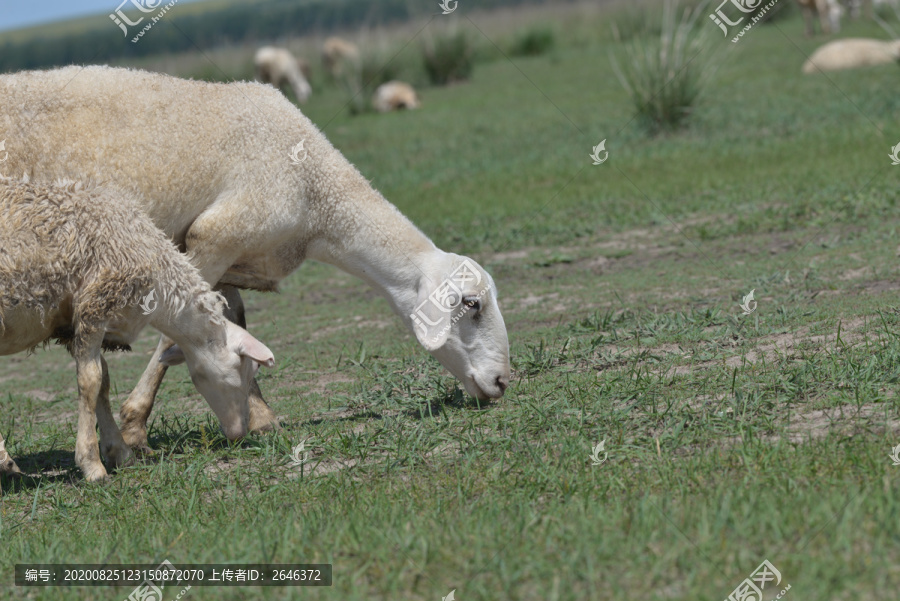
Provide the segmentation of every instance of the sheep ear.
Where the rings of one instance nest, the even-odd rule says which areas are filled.
[[[430,288],[420,287],[416,307],[410,315],[413,329],[420,344],[428,351],[432,352],[442,347],[447,341],[451,327],[451,315],[455,304],[454,299],[445,298],[443,302],[436,299],[435,294],[436,290]]]
[[[160,363],[168,367],[179,365],[185,362],[185,357],[181,348],[177,345],[174,345],[166,350],[159,358],[159,363]]]
[[[244,330],[240,336],[238,353],[242,356],[250,358],[259,364],[270,368],[275,366],[274,356],[271,350],[267,348],[264,344],[255,338],[248,332]]]

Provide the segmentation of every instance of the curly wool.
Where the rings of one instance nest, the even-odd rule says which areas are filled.
[[[107,324],[123,318],[127,308],[134,308],[154,288],[162,306],[169,308],[171,316],[177,316],[190,303],[200,307],[218,323],[225,325],[222,313],[224,298],[213,292],[191,264],[139,209],[135,201],[112,187],[68,181],[39,185],[0,177],[0,335],[5,331],[4,308],[20,305],[40,312],[42,317],[56,311],[65,303],[72,302],[72,329],[65,328],[73,337],[66,342],[71,353],[80,348],[84,342]]]

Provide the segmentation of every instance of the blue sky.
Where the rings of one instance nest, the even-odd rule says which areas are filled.
[[[38,0],[34,1],[20,0],[0,0],[0,31],[15,29],[22,27],[89,15],[96,15],[102,19],[108,19],[107,15],[119,7],[122,0]],[[126,0],[126,5],[122,8],[126,10],[131,6],[131,0]],[[179,0],[180,4],[198,0]]]

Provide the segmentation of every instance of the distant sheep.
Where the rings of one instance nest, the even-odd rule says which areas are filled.
[[[233,440],[248,433],[248,388],[260,364],[274,365],[272,353],[246,331],[222,318],[223,297],[212,291],[193,266],[127,196],[104,189],[90,189],[74,182],[40,186],[0,177],[0,356],[30,350],[53,339],[64,344],[76,361],[79,396],[79,412],[75,459],[88,481],[100,480],[108,476],[100,456],[116,466],[129,462],[132,454],[114,421],[109,404],[109,374],[101,349],[125,349],[148,323],[180,344],[159,359],[164,365],[173,365],[186,358],[193,382],[216,413],[227,437]],[[0,473],[16,473],[20,471],[8,454],[0,436]],[[94,429],[99,421],[100,450]]]
[[[357,74],[361,66],[359,49],[353,43],[338,37],[333,36],[326,39],[323,44],[322,51],[322,57],[323,65],[328,73],[336,79]]]
[[[474,260],[440,249],[370,183],[299,109],[271,87],[252,82],[216,83],[188,80],[136,70],[98,66],[74,67],[0,75],[0,140],[6,140],[7,161],[0,164],[0,171],[42,178],[77,177],[114,182],[127,189],[157,226],[191,257],[206,282],[220,286],[229,303],[229,316],[240,324],[243,308],[238,288],[272,291],[307,259],[328,263],[364,280],[382,296],[416,339],[478,399],[503,397],[510,378],[509,343],[493,280]],[[146,423],[166,369],[153,360],[121,409],[123,437],[133,446],[146,445]],[[276,417],[252,383],[250,401],[250,430],[278,425]],[[165,336],[156,351],[161,354],[172,344]]]
[[[893,63],[900,61],[900,41],[882,41],[878,40],[849,38],[834,41],[826,44],[816,50],[805,63],[802,68],[803,72],[809,74],[821,71],[832,71]]]
[[[305,103],[313,92],[308,81],[308,75],[304,71],[305,62],[301,62],[285,49],[268,46],[259,49],[254,56],[255,76],[257,81],[270,84],[279,89],[285,85],[289,85],[300,103]]]
[[[806,32],[807,36],[813,36],[815,32],[814,21],[817,16],[819,20],[823,34],[836,33],[840,30],[840,20],[844,10],[838,0],[796,0],[803,10],[806,26]]]
[[[390,81],[379,86],[374,93],[372,100],[372,104],[375,110],[383,113],[401,109],[416,109],[420,107],[420,102],[414,88],[408,84],[400,81]]]

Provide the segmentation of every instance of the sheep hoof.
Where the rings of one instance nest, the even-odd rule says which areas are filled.
[[[272,419],[271,421],[257,422],[251,418],[249,432],[253,434],[258,434],[272,432],[280,429],[280,422],[276,419]]]
[[[249,431],[254,434],[274,431],[280,429],[280,424],[273,410],[262,399],[251,394],[249,400],[250,404],[249,419]]]
[[[150,453],[150,449],[148,445],[146,428],[123,428],[121,432],[124,441],[127,446],[136,451],[145,450]]]
[[[114,445],[107,449],[104,454],[108,463],[114,467],[125,467],[133,464],[135,460],[135,456],[130,447],[123,443],[120,445]]]
[[[85,479],[87,482],[96,483],[103,482],[107,480],[109,476],[106,470],[102,464],[95,465],[84,468]]]

